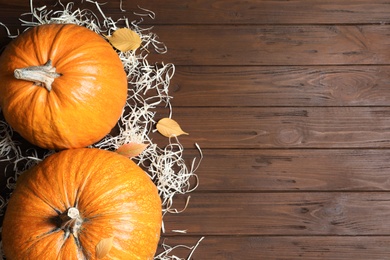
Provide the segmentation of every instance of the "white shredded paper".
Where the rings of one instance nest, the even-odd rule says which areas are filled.
[[[108,135],[101,141],[92,145],[92,147],[114,151],[122,145],[129,143],[141,143],[148,144],[147,148],[137,157],[132,158],[136,163],[143,167],[157,186],[162,201],[163,215],[170,213],[179,213],[185,210],[190,199],[188,195],[185,207],[179,210],[172,206],[175,194],[187,194],[197,188],[198,178],[195,173],[203,157],[200,147],[195,143],[201,158],[194,158],[189,168],[183,158],[184,149],[177,137],[169,139],[169,144],[165,147],[159,147],[149,137],[156,123],[155,118],[157,107],[165,106],[169,111],[169,117],[173,116],[170,102],[169,89],[170,82],[175,72],[175,67],[172,63],[149,64],[147,58],[150,49],[160,54],[167,53],[167,48],[164,43],[158,40],[158,36],[152,32],[152,28],[142,28],[141,24],[144,18],[155,19],[155,12],[139,7],[139,11],[133,13],[139,17],[139,21],[130,21],[125,17],[115,20],[105,15],[103,11],[103,4],[90,0],[84,2],[92,7],[87,9],[74,8],[74,3],[63,4],[59,1],[53,10],[46,6],[34,7],[32,0],[30,0],[31,11],[20,16],[21,25],[27,29],[39,25],[57,23],[70,23],[83,26],[101,35],[111,35],[120,25],[131,29],[140,35],[143,44],[138,51],[117,52],[127,74],[129,85],[129,96],[121,117],[117,125],[118,135]],[[8,163],[5,173],[13,172],[13,176],[7,178],[7,187],[11,192],[14,188],[18,177],[26,170],[54,152],[50,150],[40,155],[34,148],[23,152],[13,137],[13,130],[6,122],[0,120],[0,161]],[[183,245],[169,246],[164,243],[162,245],[163,252],[155,256],[155,260],[183,259],[172,254],[175,248],[186,248],[191,251],[186,259],[190,259],[194,251],[203,237],[192,247]],[[8,198],[0,197],[0,217],[4,214]],[[14,39],[19,33],[12,35],[5,24],[0,23],[6,30],[9,37]],[[2,245],[0,240],[0,256],[4,260]],[[177,233],[186,233],[186,230],[171,230]],[[120,11],[125,12],[120,1]],[[164,222],[161,230],[165,232]]]

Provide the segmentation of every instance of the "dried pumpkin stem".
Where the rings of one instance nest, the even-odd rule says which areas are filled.
[[[78,209],[73,207],[70,207],[64,212],[59,216],[61,221],[61,230],[62,228],[65,232],[69,232],[72,233],[76,238],[77,236],[79,228],[80,229],[82,222]]]
[[[52,87],[52,82],[53,84],[55,78],[57,78],[61,76],[61,74],[56,72],[56,68],[52,66],[52,61],[48,59],[48,62],[41,66],[30,66],[25,68],[15,69],[14,73],[14,77],[17,79],[25,80],[34,82],[35,84],[39,86],[43,86],[49,91],[51,91]]]

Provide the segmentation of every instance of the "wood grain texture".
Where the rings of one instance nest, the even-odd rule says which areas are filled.
[[[161,10],[156,16],[156,21],[166,24],[276,24],[303,24],[307,23],[311,24],[350,23],[385,23],[389,21],[388,14],[390,7],[388,1],[350,0],[341,1],[333,0],[329,1],[313,0],[309,1],[305,0],[283,1],[279,0],[251,0],[247,1],[239,0],[228,1],[220,0],[188,0],[182,1],[168,0],[163,2],[156,0],[145,0],[140,2],[140,6],[153,10]],[[131,1],[126,2],[123,7],[134,11],[134,6]]]
[[[388,149],[375,150],[361,149],[334,149],[330,150],[312,149],[234,149],[203,149],[204,156],[198,170],[199,180],[199,191],[237,192],[241,191],[250,192],[295,191],[390,191],[389,177],[390,165],[389,161],[390,153]],[[199,159],[199,154],[197,150],[187,149],[184,153],[186,159],[189,163],[195,158]]]
[[[232,237],[216,236],[207,236],[200,244],[198,248],[193,254],[193,259],[199,260],[203,259],[230,260],[240,259],[251,260],[265,259],[270,260],[321,260],[325,259],[340,260],[350,259],[363,260],[381,260],[386,259],[390,253],[388,246],[390,239],[388,236],[377,236],[373,237],[359,236],[289,236],[236,236]],[[191,246],[195,245],[200,238],[196,236],[185,237],[184,236],[166,238],[166,243],[177,244]],[[190,250],[182,247],[173,251],[179,256],[185,259],[189,256]]]
[[[310,66],[306,67],[296,66],[279,66],[273,67],[263,66],[177,66],[175,75],[172,79],[171,86],[172,103],[174,107],[183,106],[251,106],[260,107],[283,106],[290,107],[313,106],[390,106],[390,67],[386,66]]]
[[[176,65],[227,65],[231,66],[256,65],[346,65],[359,65],[389,64],[390,56],[388,49],[390,42],[390,26],[386,25],[377,26],[369,25],[354,26],[338,25],[321,26],[299,25],[262,25],[250,26],[238,25],[234,26],[210,25],[189,26],[184,25],[156,26],[155,31],[163,42],[169,47],[169,52],[163,57],[166,62],[172,62]]]
[[[291,193],[287,192],[279,193],[202,193],[198,192],[191,194],[190,204],[183,213],[170,215],[165,218],[164,223],[168,235],[173,230],[187,230],[187,234],[199,236],[204,235],[258,235],[390,235],[390,221],[388,217],[390,209],[390,194],[385,192],[363,192],[359,193],[349,192],[301,192]],[[185,197],[181,201],[177,198],[177,203],[172,205],[180,210],[184,207]]]
[[[193,147],[193,143],[199,143],[202,148],[224,148],[228,149],[239,148],[348,148],[390,148],[390,107],[290,107],[286,108],[274,107],[265,108],[261,107],[181,107],[173,109],[173,115],[175,119],[189,135],[179,139],[188,148]],[[161,139],[159,135],[155,137]]]
[[[189,135],[178,138],[185,148],[184,155],[189,168],[193,159],[201,157],[193,143],[199,143],[204,157],[196,173],[199,177],[199,187],[192,194],[187,208],[183,213],[164,215],[166,233],[161,236],[169,246],[180,245],[194,246],[201,237],[205,237],[190,259],[299,259],[376,260],[389,258],[390,220],[390,162],[390,4],[388,0],[208,0],[130,0],[126,1],[112,0],[101,6],[106,15],[117,19],[126,15],[131,20],[140,19],[133,12],[145,13],[138,6],[152,10],[156,15],[155,20],[145,16],[141,26],[150,27],[167,46],[169,53],[161,55],[149,53],[149,63],[173,63],[177,69],[171,83],[173,117]],[[12,34],[22,29],[19,20],[20,14],[30,10],[29,0],[0,1],[0,21],[9,27]],[[53,0],[33,0],[35,7],[62,8]],[[185,208],[186,196],[177,196],[172,207],[179,209]],[[4,48],[9,41],[5,30],[0,26],[0,48]],[[73,9],[82,8],[97,9],[86,1],[74,1]],[[180,247],[172,252],[186,259],[191,251],[187,248]],[[156,120],[169,115],[168,108],[157,108]],[[165,144],[169,141],[156,133],[150,136],[158,143]],[[6,178],[0,178],[3,194],[7,193]],[[171,230],[187,230],[187,233],[178,233]],[[72,1],[62,0],[65,5]]]

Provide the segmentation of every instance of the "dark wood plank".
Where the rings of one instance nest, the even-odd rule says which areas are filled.
[[[170,24],[308,24],[353,23],[385,23],[389,21],[388,13],[390,9],[389,3],[384,0],[375,1],[365,0],[347,0],[341,1],[333,0],[329,1],[313,0],[299,0],[291,1],[269,0],[252,0],[246,1],[236,0],[232,1],[220,0],[191,0],[181,1],[169,0],[165,1],[151,0],[144,0],[139,3],[140,6],[154,10],[157,17],[156,21],[161,23]],[[124,5],[124,9],[134,10],[134,1],[126,1]]]
[[[170,230],[187,230],[187,234],[199,236],[204,235],[229,235],[233,234],[240,235],[390,235],[390,194],[386,192],[362,192],[358,193],[348,192],[319,192],[309,193],[305,192],[289,193],[195,193],[191,194],[189,205],[183,213],[177,214],[169,214],[164,217],[164,222],[167,234],[175,234]],[[185,198],[178,197],[173,205],[179,209],[184,207]]]
[[[168,46],[168,53],[161,58],[166,62],[171,62],[177,65],[280,65],[320,65],[389,64],[390,56],[388,49],[390,42],[390,26],[386,25],[380,26],[369,25],[365,26],[290,26],[277,25],[251,26],[232,26],[155,26],[154,30],[162,41]]]
[[[193,147],[195,142],[204,148],[288,148],[390,148],[390,107],[308,107],[300,108],[290,107],[286,108],[240,107],[178,107],[173,109],[173,117],[189,135],[180,137],[180,141],[188,148]],[[155,138],[160,138],[159,134],[155,134]]]
[[[390,239],[388,236],[372,236],[368,237],[362,236],[345,237],[335,236],[320,237],[314,236],[293,237],[277,236],[237,236],[233,237],[206,236],[200,243],[197,249],[193,254],[193,260],[207,259],[220,260],[234,259],[257,260],[261,259],[274,260],[280,260],[284,259],[293,260],[300,260],[304,259],[311,260],[321,260],[325,259],[340,260],[349,260],[353,259],[360,260],[381,260],[386,259],[390,254],[390,250],[388,246]],[[200,237],[180,237],[169,237],[164,242],[169,245],[186,245],[190,247],[195,245]],[[186,259],[191,251],[185,248],[179,248],[173,251],[176,255]]]
[[[227,66],[177,66],[175,74],[171,82],[172,103],[174,107],[183,106],[260,106],[264,107],[275,106],[390,106],[390,66],[333,66],[287,67],[283,66],[277,67]]]
[[[284,150],[237,149],[232,150],[220,149],[203,149],[204,157],[197,172],[199,176],[199,182],[198,191],[222,191],[226,192],[251,191],[263,192],[272,191],[390,191],[389,178],[390,164],[390,150],[343,149],[321,150],[292,149]],[[193,158],[200,158],[197,150],[188,149],[183,152],[189,165]]]
[[[149,9],[156,13],[156,20],[145,19],[145,22],[151,24],[266,24],[332,24],[339,23],[344,24],[353,23],[357,24],[370,23],[387,23],[389,20],[388,14],[390,10],[390,6],[386,0],[378,0],[374,1],[366,0],[347,0],[341,1],[333,0],[329,1],[313,0],[299,0],[291,1],[269,0],[251,0],[247,1],[235,0],[228,1],[224,0],[186,0],[182,1],[172,0],[161,1],[157,0],[147,0],[135,1],[123,1],[122,5],[126,15],[130,15],[134,12],[140,12],[137,6]],[[13,11],[25,9],[28,5],[25,0],[20,0],[8,1],[2,0],[0,3],[1,8],[5,13],[9,10]],[[118,16],[123,16],[124,13],[119,9],[120,4],[120,0],[111,0],[104,3],[103,7],[109,15]],[[53,0],[34,0],[34,6],[39,7],[43,5],[52,6],[58,1]],[[91,6],[91,4],[81,4],[82,1],[72,1],[76,3],[76,7],[81,6]],[[62,0],[61,2],[65,4],[71,0]]]

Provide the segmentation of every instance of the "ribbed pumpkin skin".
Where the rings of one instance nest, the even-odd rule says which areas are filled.
[[[161,201],[156,187],[145,172],[129,159],[113,152],[91,148],[65,150],[50,156],[36,166],[27,171],[18,179],[16,188],[13,193],[9,202],[4,219],[2,235],[4,252],[8,260],[35,259],[56,259],[61,260],[96,259],[95,246],[104,238],[114,237],[113,246],[107,255],[103,259],[118,259],[122,260],[143,259],[153,259],[159,239],[162,217]],[[80,215],[83,220],[77,241],[72,234],[65,238],[65,232],[58,227],[58,216],[70,207],[75,207],[80,211]]]
[[[37,26],[26,31],[8,45],[0,58],[0,104],[6,120],[19,134],[31,143],[44,148],[53,149],[77,148],[87,146],[100,140],[114,127],[121,114],[127,98],[127,77],[120,59],[110,44],[99,35],[81,26],[70,24],[52,24]],[[13,70],[33,66],[40,66],[45,64],[50,59],[57,72],[63,75],[54,80],[51,91],[26,80],[15,79]]]

